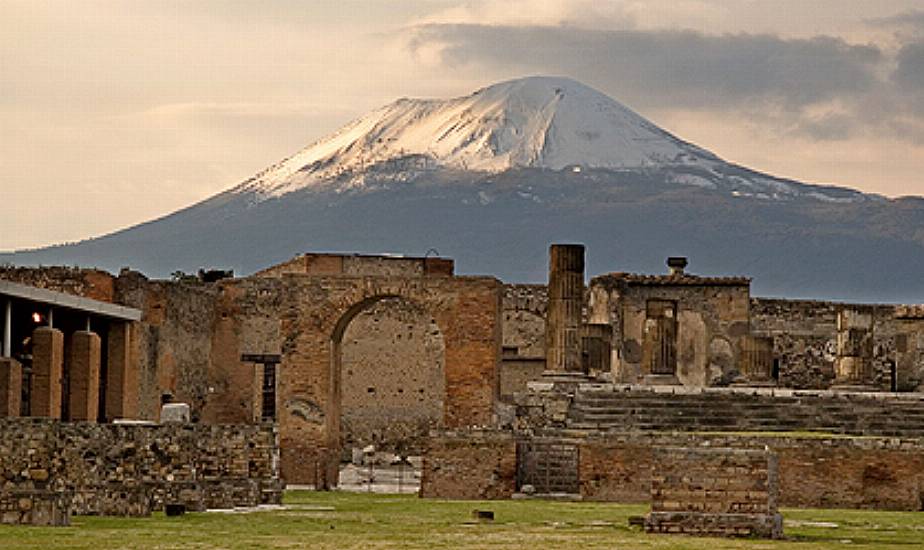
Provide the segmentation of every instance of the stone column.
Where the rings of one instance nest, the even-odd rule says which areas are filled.
[[[872,314],[864,313],[851,309],[844,309],[838,312],[837,323],[837,355],[835,361],[835,379],[832,389],[851,391],[874,391],[878,390],[873,384],[872,362],[873,350],[873,323]]]
[[[767,387],[777,385],[772,375],[773,367],[773,351],[774,341],[772,337],[748,335],[741,337],[738,364],[739,377],[732,385],[739,386]]]
[[[138,387],[138,373],[131,361],[131,346],[133,330],[132,324],[127,322],[111,322],[109,329],[107,343],[107,374],[105,404],[106,420],[121,419],[129,419],[137,417]]]
[[[95,333],[88,331],[78,331],[72,334],[68,365],[69,389],[68,403],[69,419],[76,421],[84,421],[95,422],[98,416],[99,406],[99,397],[101,342],[100,337]]]
[[[19,362],[11,358],[5,357],[0,359],[0,417],[16,417],[20,416],[20,408],[22,392],[22,368]]]
[[[584,294],[584,245],[562,245],[550,246],[550,257],[546,335],[546,370],[548,374],[571,373],[584,373],[581,357],[581,339],[582,313]]]
[[[62,379],[64,355],[64,336],[61,331],[50,327],[39,327],[33,333],[32,339],[33,349],[33,360],[31,386],[30,415],[37,417],[61,418],[62,393]]]

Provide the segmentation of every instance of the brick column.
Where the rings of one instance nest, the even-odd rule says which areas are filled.
[[[105,405],[106,420],[137,418],[138,392],[138,373],[131,361],[131,347],[133,328],[131,323],[125,322],[113,322],[109,328],[107,343],[107,375]]]
[[[837,322],[837,355],[835,361],[835,380],[831,388],[850,391],[875,391],[879,389],[873,386],[872,360],[873,350],[873,323],[871,314],[849,309],[843,309],[838,313]]]
[[[20,408],[22,392],[22,368],[19,362],[14,359],[5,357],[0,359],[0,417],[16,417],[20,416]]]
[[[584,297],[584,245],[562,245],[556,244],[550,246],[550,254],[546,335],[546,369],[549,374],[564,373],[583,373],[581,335],[583,301]]]
[[[59,330],[48,327],[40,327],[35,330],[32,337],[33,349],[33,364],[31,388],[30,415],[37,417],[60,418],[61,414],[62,392],[62,380],[64,353],[64,334]]]
[[[68,363],[69,388],[68,407],[70,420],[95,422],[98,416],[99,406],[99,393],[101,346],[101,340],[97,334],[87,331],[77,331],[72,335]]]

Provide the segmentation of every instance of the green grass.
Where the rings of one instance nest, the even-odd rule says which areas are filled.
[[[628,516],[645,514],[647,507],[614,504],[532,501],[469,502],[425,500],[410,496],[401,496],[297,491],[286,494],[287,510],[241,514],[193,513],[177,518],[165,518],[161,513],[144,519],[85,517],[73,517],[71,527],[55,528],[0,526],[0,549],[166,549],[337,548],[464,548],[595,549],[763,549],[924,548],[924,513],[912,513],[827,510],[784,510],[786,541],[716,539],[646,534],[628,526]],[[471,520],[472,509],[494,510],[497,519],[492,523],[476,523]],[[823,526],[835,522],[837,527]]]

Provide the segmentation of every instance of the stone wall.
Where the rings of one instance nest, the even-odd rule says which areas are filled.
[[[585,432],[550,430],[541,433],[544,440],[551,441],[557,438],[578,444],[580,495],[584,500],[641,503],[650,502],[653,452],[658,447],[769,449],[777,455],[779,468],[780,506],[807,508],[858,508],[915,511],[924,510],[924,441],[918,438],[842,437],[831,436],[707,434],[657,432],[589,434]],[[457,432],[434,437],[425,460],[421,495],[433,498],[506,498],[516,490],[516,436],[510,431],[486,432]]]
[[[165,501],[185,503],[191,509],[247,506],[278,501],[281,496],[275,429],[268,425],[239,426],[225,425],[143,425],[64,422],[33,418],[29,419],[0,419],[0,479],[4,480],[1,493],[8,500],[17,495],[34,495],[36,506],[48,498],[48,492],[65,496],[73,514],[144,515],[161,507]]]
[[[41,268],[25,267],[0,266],[0,279],[35,287],[64,293],[105,302],[115,302],[115,277],[103,270],[61,266],[39,267]]]
[[[393,298],[376,302],[355,316],[345,330],[341,347],[342,393],[342,421],[341,436],[345,450],[373,444],[379,449],[418,454],[429,431],[442,427],[443,406],[445,391],[445,346],[442,334],[434,319],[419,307],[404,300]]]
[[[613,342],[612,375],[616,382],[639,383],[654,375],[655,356],[664,349],[658,338],[672,337],[674,343],[671,347],[675,366],[673,379],[665,381],[691,386],[722,386],[737,381],[739,374],[737,363],[740,339],[749,333],[748,315],[749,301],[749,287],[746,279],[714,279],[689,276],[646,277],[623,274],[615,274],[592,278],[589,296],[589,322],[613,326]],[[671,336],[664,336],[652,311],[652,304],[670,304],[670,313],[664,315],[665,322],[673,326]]]
[[[782,537],[782,517],[778,512],[778,465],[775,455],[765,450],[722,448],[696,448],[666,447],[654,449],[651,479],[651,512],[646,516],[645,525],[646,532],[712,536],[725,536],[777,538]]]
[[[431,438],[423,460],[420,496],[426,498],[472,499],[501,499],[510,498],[516,490],[516,442],[510,433],[483,431],[466,431],[462,432],[446,432]]]
[[[505,284],[504,288],[502,326],[502,358],[499,375],[500,393],[502,400],[512,401],[514,393],[525,390],[527,382],[537,379],[545,369],[546,351],[546,313],[548,302],[548,293],[546,285]]]

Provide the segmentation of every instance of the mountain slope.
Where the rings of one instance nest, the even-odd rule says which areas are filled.
[[[666,255],[689,255],[693,272],[753,275],[755,293],[869,301],[921,301],[924,284],[917,275],[924,267],[924,200],[891,200],[842,188],[807,185],[762,174],[726,162],[711,153],[672,136],[610,98],[570,79],[537,77],[496,84],[465,97],[448,100],[400,100],[370,114],[222,194],[158,220],[77,244],[0,256],[0,261],[94,265],[114,270],[126,264],[156,276],[207,266],[234,268],[242,275],[308,250],[425,254],[431,248],[456,259],[459,272],[494,274],[507,281],[544,281],[548,243],[578,240],[588,245],[589,274],[615,270],[661,272]]]

